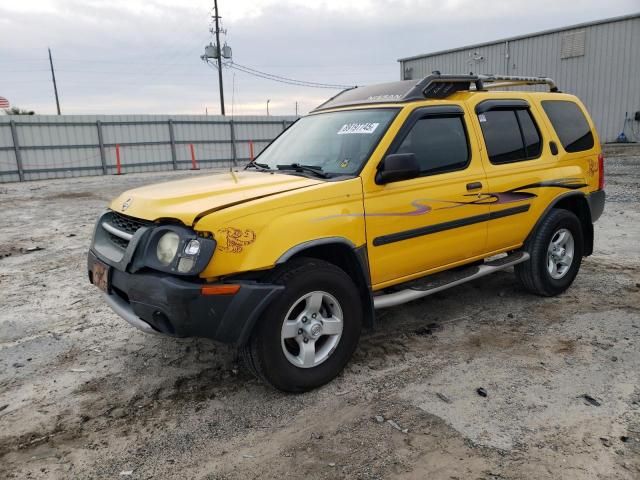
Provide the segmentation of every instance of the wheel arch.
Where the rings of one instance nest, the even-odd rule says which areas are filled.
[[[293,247],[286,252],[277,260],[276,265],[281,265],[294,258],[303,257],[309,257],[323,260],[340,268],[349,275],[357,286],[362,301],[364,326],[372,328],[375,322],[368,257],[366,244],[357,247],[348,239],[341,237],[327,237],[329,238],[318,239],[302,243]]]
[[[576,191],[566,193],[555,198],[546,208],[527,237],[525,244],[534,236],[543,220],[553,208],[567,210],[575,214],[581,223],[583,233],[584,247],[584,251],[583,256],[588,256],[592,254],[594,242],[594,230],[592,221],[591,212],[586,195],[583,192]]]

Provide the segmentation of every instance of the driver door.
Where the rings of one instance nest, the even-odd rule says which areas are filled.
[[[446,106],[419,107],[410,114],[386,153],[414,153],[420,167],[419,177],[380,185],[376,182],[375,175],[370,175],[364,182],[365,195],[364,199],[368,252],[373,288],[377,289],[414,278],[484,253],[486,249],[489,206],[486,202],[487,183],[474,130],[466,123],[464,106],[454,104]]]

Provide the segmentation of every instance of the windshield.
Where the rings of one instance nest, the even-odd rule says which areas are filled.
[[[296,170],[293,166],[311,167],[329,175],[351,175],[358,172],[371,154],[399,109],[370,109],[343,111],[318,114],[301,118],[264,150],[255,161],[257,165],[274,170],[290,168]]]

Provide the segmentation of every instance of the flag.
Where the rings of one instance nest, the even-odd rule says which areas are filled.
[[[10,105],[9,101],[5,98],[0,96],[0,108],[4,109],[5,108],[9,108],[10,106]]]

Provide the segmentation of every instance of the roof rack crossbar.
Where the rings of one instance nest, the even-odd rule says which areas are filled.
[[[548,85],[551,92],[559,92],[556,84],[554,80],[548,77],[520,76],[490,75],[478,75],[484,84],[485,89],[501,88],[501,87],[525,85]]]

